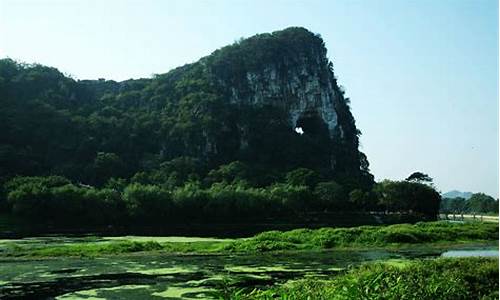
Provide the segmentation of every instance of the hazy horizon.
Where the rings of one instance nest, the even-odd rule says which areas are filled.
[[[361,131],[361,149],[368,157],[370,168],[377,181],[385,179],[402,180],[415,170],[427,173],[434,178],[436,186],[442,192],[454,190],[486,193],[498,198],[498,3],[494,1],[421,1],[417,2],[389,1],[308,1],[245,2],[241,1],[79,1],[0,1],[0,58],[7,57],[29,63],[38,63],[54,67],[78,79],[93,79],[102,78],[120,80],[152,76],[195,61],[240,38],[293,26],[304,27],[322,36],[339,82],[345,88],[358,127]]]

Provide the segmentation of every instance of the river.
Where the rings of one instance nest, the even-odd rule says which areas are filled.
[[[456,247],[449,249],[416,246],[397,250],[372,249],[356,250],[341,250],[298,252],[285,254],[267,253],[256,255],[198,255],[140,254],[94,258],[26,259],[3,259],[0,264],[0,299],[7,299],[130,299],[210,299],[212,293],[222,286],[245,287],[257,287],[283,283],[288,280],[305,277],[326,278],[342,272],[351,267],[369,261],[384,261],[403,262],[407,259],[420,258],[478,256],[498,256],[498,247],[489,247],[473,246],[461,249]]]

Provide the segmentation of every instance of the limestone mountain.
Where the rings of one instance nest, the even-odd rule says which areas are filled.
[[[0,135],[0,176],[7,177],[14,175],[60,174],[72,179],[92,184],[101,184],[112,177],[130,177],[138,172],[154,169],[181,156],[191,163],[193,174],[206,174],[209,170],[234,161],[241,161],[268,177],[298,168],[309,168],[328,178],[333,178],[351,188],[371,185],[374,179],[369,172],[367,158],[359,149],[359,133],[349,107],[349,101],[338,84],[321,37],[303,28],[294,27],[270,33],[256,35],[217,50],[196,62],[147,79],[128,80],[120,82],[104,80],[75,80],[50,67],[20,64],[8,59],[0,60],[0,121],[3,129]]]

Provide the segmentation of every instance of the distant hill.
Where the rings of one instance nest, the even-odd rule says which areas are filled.
[[[472,192],[463,192],[455,190],[453,190],[442,194],[442,198],[452,198],[461,197],[465,199],[469,199],[473,194]]]

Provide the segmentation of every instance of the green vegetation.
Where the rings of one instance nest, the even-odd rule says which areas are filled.
[[[188,299],[213,299],[206,294],[191,294],[195,289],[216,290],[225,286],[244,287],[279,284],[286,280],[302,278],[307,275],[318,277],[336,275],[349,265],[356,265],[364,261],[387,258],[395,255],[384,251],[357,251],[352,249],[326,252],[301,252],[273,254],[269,253],[231,255],[166,255],[160,252],[149,252],[143,256],[139,253],[116,256],[85,257],[31,258],[2,258],[0,269],[2,276],[0,284],[0,299],[22,298],[43,299],[51,297],[56,299],[63,294],[70,299],[102,298],[107,299],[156,299],[160,293],[165,297]],[[432,255],[439,255],[440,251],[434,251]],[[62,241],[68,237],[59,237]]]
[[[404,180],[409,181],[411,181],[425,183],[432,183],[433,181],[433,179],[427,174],[420,172],[419,173],[418,171],[411,174]]]
[[[247,251],[256,252],[283,250],[328,249],[339,247],[366,246],[386,246],[402,244],[434,243],[447,241],[449,242],[498,240],[498,224],[488,223],[471,223],[461,224],[442,222],[433,222],[425,223],[421,222],[414,225],[404,224],[376,227],[378,226],[364,226],[349,228],[299,229],[285,232],[273,231],[265,232],[244,240],[237,240],[226,246],[225,250],[232,251]]]
[[[360,134],[349,108],[349,101],[338,86],[321,37],[301,28],[294,27],[268,34],[260,34],[220,49],[199,61],[150,78],[118,82],[102,80],[75,80],[64,75],[54,68],[20,63],[7,59],[0,60],[0,166],[0,210],[37,225],[39,229],[49,226],[56,228],[104,228],[108,225],[152,225],[176,223],[183,224],[187,220],[205,223],[261,222],[295,220],[309,222],[311,213],[318,214],[334,211],[376,211],[412,215],[415,220],[436,220],[440,196],[425,180],[416,180],[374,183],[366,156],[358,150]],[[289,107],[278,101],[262,99],[262,103],[251,105],[246,100],[252,93],[247,73],[262,74],[272,65],[284,81],[304,71],[297,67],[299,63],[318,76],[319,85],[337,90],[334,106],[338,127],[328,129],[324,120],[314,113],[303,115],[291,125]],[[300,126],[305,134],[294,132],[295,126]]]
[[[432,259],[451,249],[470,250],[498,249],[498,224],[477,222],[469,223],[430,222],[413,225],[406,224],[374,227],[305,229],[282,232],[266,232],[247,239],[226,240],[222,239],[174,237],[100,237],[94,236],[78,237],[52,236],[12,240],[0,240],[0,272],[3,276],[0,285],[0,299],[57,297],[75,299],[93,297],[98,298],[145,299],[160,296],[177,298],[210,299],[309,299],[333,299],[330,295],[338,295],[339,299],[478,299],[483,296],[496,297],[491,292],[498,287],[498,259],[473,259]],[[428,257],[426,261],[411,261],[417,257]],[[374,261],[387,263],[368,264]]]
[[[320,77],[321,85],[339,89],[321,37],[301,28],[289,28],[275,33],[257,35],[220,49],[196,62],[150,78],[118,82],[102,80],[75,80],[50,67],[19,63],[9,59],[0,60],[0,174],[0,210],[40,223],[102,225],[130,223],[167,223],[176,218],[183,221],[194,216],[205,221],[232,221],[247,218],[292,218],[303,209],[319,211],[336,208],[341,203],[347,203],[352,190],[370,191],[373,184],[366,157],[359,149],[359,134],[349,107],[349,101],[339,92],[335,106],[339,127],[334,134],[329,133],[323,120],[316,116],[304,116],[295,124],[291,124],[287,105],[274,105],[275,101],[253,105],[234,102],[231,95],[235,92],[240,100],[249,97],[248,72],[262,73],[272,64],[284,79],[301,71],[294,69],[299,61]],[[320,183],[318,191],[323,205],[314,205],[312,197],[315,186]],[[339,191],[334,198],[324,196],[325,188],[334,188]],[[297,124],[307,132],[301,136],[294,131]],[[360,206],[350,206],[342,208],[354,210]]]
[[[159,178],[163,184],[180,184],[237,160],[252,165],[252,183],[259,186],[271,184],[276,180],[270,174],[281,176],[288,171],[303,167],[315,170],[329,179],[340,181],[351,180],[368,187],[374,182],[368,171],[367,158],[358,149],[358,132],[348,105],[348,99],[341,98],[336,105],[342,130],[342,145],[332,146],[332,140],[324,131],[301,135],[294,132],[285,108],[277,105],[249,105],[245,103],[232,103],[230,97],[233,89],[242,99],[249,94],[247,72],[262,72],[272,64],[284,74],[298,72],[294,67],[296,61],[305,59],[310,71],[320,73],[323,86],[330,82],[335,89],[339,89],[321,37],[301,28],[289,28],[275,33],[257,35],[220,49],[199,61],[147,79],[128,80],[121,82],[98,80],[75,80],[50,67],[20,63],[7,59],[0,60],[0,117],[2,130],[0,134],[0,179],[4,180],[16,175],[61,175],[71,180],[94,186],[103,186],[111,178],[131,179],[134,175],[162,173]],[[172,168],[172,162],[177,159],[190,161],[181,168]],[[331,155],[336,158],[336,173],[330,166]]]
[[[15,257],[67,257],[72,256],[97,257],[103,255],[116,255],[139,252],[156,252],[181,253],[215,253],[221,251],[227,242],[169,242],[159,243],[153,239],[149,241],[117,241],[102,243],[85,242],[62,245],[57,245],[40,247],[34,246],[7,245],[3,250],[2,256]]]
[[[496,201],[494,198],[483,193],[474,193],[469,199],[465,199],[460,197],[450,198],[443,198],[441,204],[440,210],[442,213],[465,214],[491,214],[498,215],[498,211],[499,207],[498,198]]]
[[[375,185],[373,191],[364,191],[357,189],[349,193],[339,184],[334,181],[320,181],[320,176],[312,170],[302,168],[287,173],[284,179],[266,187],[253,187],[242,178],[245,165],[240,162],[222,166],[208,174],[206,180],[212,182],[208,185],[202,181],[189,181],[180,186],[171,186],[147,179],[147,175],[135,176],[130,180],[111,180],[101,188],[74,183],[61,176],[15,177],[4,184],[4,191],[7,199],[6,208],[13,215],[39,225],[49,223],[61,226],[76,226],[80,228],[93,225],[128,224],[163,224],[182,223],[187,219],[202,223],[268,222],[273,219],[306,221],[313,216],[342,211],[351,212],[366,210],[411,215],[418,219],[435,220],[440,199],[438,193],[431,187],[421,183],[384,181]]]
[[[442,222],[430,222],[428,223],[418,223],[414,225],[404,224],[385,226],[365,226],[350,228],[340,228],[302,229],[283,232],[275,231],[264,232],[251,238],[230,240],[197,240],[193,241],[185,240],[175,241],[152,237],[139,239],[135,238],[128,239],[110,239],[88,238],[84,241],[72,243],[36,245],[24,244],[16,241],[3,243],[0,252],[2,256],[30,257],[85,256],[114,255],[137,252],[188,253],[209,254],[224,254],[236,252],[254,253],[274,251],[317,250],[352,247],[358,248],[375,247],[396,247],[408,244],[428,244],[448,242],[459,243],[493,241],[498,241],[498,224],[477,222],[462,224]]]
[[[498,259],[476,258],[469,258],[465,259],[443,259],[411,261],[396,265],[388,263],[367,264],[352,270],[346,274],[328,280],[306,279],[291,282],[284,285],[266,290],[255,290],[251,292],[240,290],[225,294],[223,299],[278,299],[289,300],[312,299],[418,299],[426,300],[451,299],[498,299],[498,274]]]
[[[44,248],[28,250],[29,255],[33,256],[46,257],[69,256],[95,256],[109,254],[118,254],[145,251],[151,251],[158,250],[162,248],[160,244],[153,241],[146,242],[117,242],[102,244],[94,244],[91,242],[87,242],[79,244],[65,245],[44,247]],[[26,254],[25,250],[21,247],[13,247],[6,252],[10,253],[14,256],[25,256]]]

